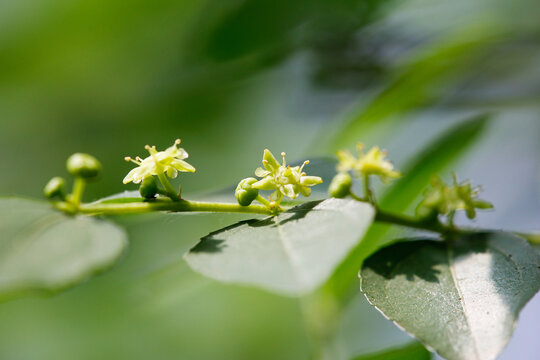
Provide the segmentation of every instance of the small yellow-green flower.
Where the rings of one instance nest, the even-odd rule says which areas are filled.
[[[357,177],[371,175],[379,176],[383,182],[388,182],[392,179],[400,177],[401,173],[395,170],[393,165],[390,161],[386,160],[387,152],[381,150],[376,146],[371,148],[368,152],[364,154],[362,143],[357,144],[358,157],[356,157],[350,152],[346,150],[338,151],[337,155],[339,162],[337,166],[337,172],[343,172],[354,171]]]
[[[155,146],[146,145],[145,148],[149,153],[151,155],[143,159],[137,156],[135,160],[130,157],[126,157],[125,160],[135,163],[138,166],[130,171],[123,180],[124,185],[130,182],[138,184],[146,178],[151,176],[165,174],[170,178],[175,178],[179,172],[195,172],[195,168],[184,160],[184,159],[188,158],[188,153],[182,148],[177,148],[181,141],[178,138],[172,146],[163,151],[157,151]]]
[[[265,149],[262,162],[264,168],[258,167],[254,174],[262,179],[252,184],[253,188],[261,190],[276,190],[270,195],[270,199],[279,203],[284,196],[294,200],[300,194],[308,197],[311,193],[310,187],[322,183],[322,179],[317,176],[308,176],[303,171],[304,166],[310,163],[306,161],[300,166],[291,167],[286,164],[285,153],[282,153],[283,161],[281,165],[267,148]]]
[[[476,217],[476,209],[493,209],[493,204],[477,198],[481,188],[472,186],[469,181],[458,183],[456,175],[453,175],[453,185],[448,185],[438,176],[433,177],[431,184],[431,188],[424,193],[424,198],[417,208],[418,215],[422,217],[426,217],[432,214],[448,215],[459,210],[464,210],[470,220]]]

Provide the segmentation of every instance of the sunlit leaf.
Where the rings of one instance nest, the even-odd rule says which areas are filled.
[[[278,216],[259,220],[244,221],[212,233],[202,239],[186,256],[187,263],[195,270],[211,278],[225,282],[254,285],[268,290],[287,295],[298,295],[310,292],[326,281],[336,267],[356,244],[360,241],[372,222],[374,215],[374,210],[370,205],[350,200],[329,199],[324,201],[306,203]]]
[[[522,308],[540,288],[540,257],[524,240],[512,234],[497,232],[472,234],[455,239],[448,243],[428,240],[401,242],[383,249],[367,259],[361,272],[361,287],[368,300],[387,317],[445,358],[451,360],[486,360],[495,359],[509,341]]]

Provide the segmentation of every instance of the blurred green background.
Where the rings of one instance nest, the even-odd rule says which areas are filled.
[[[144,155],[145,143],[164,148],[180,137],[197,172],[180,176],[185,196],[226,187],[249,175],[259,165],[263,148],[287,152],[290,160],[332,155],[338,148],[351,148],[357,140],[386,147],[398,168],[402,168],[440,134],[474,115],[489,113],[491,117],[475,144],[442,174],[447,177],[452,169],[486,188],[483,197],[494,202],[498,211],[481,215],[477,225],[508,229],[539,230],[540,207],[540,2],[532,0],[433,0],[311,0],[231,0],[124,1],[0,0],[0,148],[3,166],[0,176],[0,193],[38,197],[49,177],[66,174],[64,163],[69,154],[80,150],[97,156],[105,166],[102,180],[88,188],[87,201],[129,189],[120,182],[131,166],[123,161],[124,156]],[[242,217],[230,215],[153,215],[115,219],[126,227],[132,242],[128,254],[114,269],[57,296],[19,299],[0,304],[0,359],[308,359],[310,346],[298,300],[279,297],[255,289],[217,284],[190,271],[181,256],[209,231],[231,224]],[[344,358],[377,350],[409,339],[356,295],[345,311],[339,334]],[[524,311],[515,338],[503,355],[504,359],[539,359],[540,345],[532,335],[540,330],[534,318],[540,315],[540,300],[535,298]]]

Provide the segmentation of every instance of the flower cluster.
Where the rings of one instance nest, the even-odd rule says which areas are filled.
[[[448,185],[438,176],[433,177],[431,184],[431,188],[425,191],[424,198],[417,208],[418,215],[425,218],[427,217],[441,215],[450,215],[459,210],[464,210],[469,219],[474,219],[476,215],[476,209],[492,209],[493,205],[488,202],[477,198],[481,188],[479,187],[474,187],[467,181],[459,183],[455,174],[453,174],[453,185]]]
[[[386,159],[387,153],[386,151],[382,151],[376,146],[371,148],[365,155],[363,151],[364,145],[358,142],[357,147],[358,157],[355,157],[352,153],[347,150],[342,150],[337,152],[338,159],[337,172],[344,172],[353,171],[357,177],[363,176],[374,175],[378,176],[382,181],[386,183],[393,179],[401,177],[401,173],[395,170],[392,163]]]
[[[172,146],[163,151],[157,151],[155,146],[146,145],[145,148],[151,155],[143,159],[137,156],[134,160],[130,157],[126,157],[125,160],[135,163],[138,166],[130,171],[123,180],[124,185],[130,182],[137,184],[142,182],[146,178],[153,176],[159,176],[165,174],[170,178],[175,178],[179,172],[195,172],[195,168],[184,160],[184,159],[188,158],[188,153],[182,148],[177,148],[181,141],[178,138]]]
[[[291,167],[286,164],[285,153],[281,153],[283,160],[281,164],[277,161],[271,152],[265,148],[262,161],[263,167],[256,168],[255,175],[263,179],[252,184],[253,188],[261,190],[275,190],[270,196],[271,201],[279,203],[284,196],[293,199],[297,198],[300,193],[307,197],[312,193],[310,187],[322,183],[322,179],[317,176],[307,176],[303,169],[305,165],[309,164],[309,161],[306,161],[300,166]]]

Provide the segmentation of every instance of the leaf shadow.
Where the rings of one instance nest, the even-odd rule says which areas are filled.
[[[244,225],[259,222],[255,219],[248,220],[244,220],[212,232],[205,236],[201,238],[199,242],[195,246],[189,250],[189,253],[214,253],[221,252],[223,248],[227,246],[225,237],[221,238],[219,237],[225,233],[225,232],[232,231]]]
[[[364,269],[369,269],[388,280],[392,279],[400,275],[404,275],[407,281],[414,281],[415,277],[423,280],[427,282],[439,282],[438,276],[441,272],[437,267],[448,264],[448,258],[441,256],[421,256],[425,252],[430,252],[433,250],[438,250],[432,253],[440,253],[440,250],[444,249],[444,245],[441,241],[429,240],[415,240],[411,241],[401,241],[384,248],[376,253],[366,260],[363,266]]]
[[[261,220],[257,219],[244,220],[220,229],[212,232],[201,238],[199,242],[192,248],[189,251],[189,253],[217,253],[222,251],[227,246],[226,241],[227,237],[225,233],[237,230],[245,226],[257,228],[264,227],[274,227],[281,226],[291,221],[299,220],[305,217],[316,206],[323,200],[309,202],[299,205],[275,217],[269,217]]]
[[[272,227],[281,226],[291,221],[294,221],[302,219],[320,203],[324,200],[319,201],[313,201],[304,203],[293,208],[275,217],[271,217],[248,224],[248,226],[253,227],[263,227],[268,226]]]

